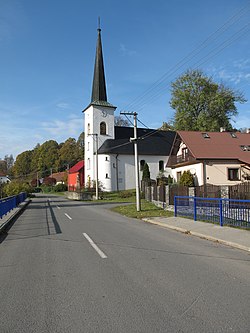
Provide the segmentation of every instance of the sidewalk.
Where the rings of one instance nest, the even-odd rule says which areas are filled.
[[[203,222],[196,221],[189,219],[178,217],[171,217],[167,218],[161,217],[155,217],[151,218],[147,218],[143,219],[144,221],[165,227],[174,230],[209,240],[218,242],[236,248],[246,251],[250,252],[250,230],[243,230],[235,228],[223,226],[223,227],[215,224]]]
[[[30,202],[31,201],[30,199],[26,199],[24,202],[20,203],[18,207],[15,208],[9,212],[1,218],[0,219],[0,233],[6,231],[13,221],[26,207]]]

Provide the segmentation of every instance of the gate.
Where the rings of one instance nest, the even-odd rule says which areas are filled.
[[[195,187],[195,196],[197,197],[214,198],[220,198],[221,196],[220,186],[215,185],[211,184],[206,184],[204,185],[203,185]]]
[[[250,200],[250,182],[246,182],[236,185],[234,185],[229,187],[229,198],[231,199],[246,200]]]
[[[177,196],[188,196],[189,194],[189,189],[188,187],[183,185],[174,184],[169,186],[169,203],[170,205],[174,205],[174,197]]]

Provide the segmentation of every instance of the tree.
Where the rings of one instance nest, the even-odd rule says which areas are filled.
[[[191,187],[195,186],[194,185],[194,180],[193,176],[189,170],[183,172],[180,178],[180,184],[183,185]]]
[[[173,131],[174,129],[174,128],[171,122],[167,123],[169,122],[163,122],[161,128],[160,126],[159,130],[164,131]]]
[[[127,127],[131,126],[130,122],[126,119],[122,118],[124,117],[119,116],[115,116],[114,122],[115,126],[118,126],[123,127],[121,126]]]
[[[7,172],[13,167],[14,163],[14,158],[12,154],[8,155],[5,155],[4,159],[6,162],[7,168]]]
[[[173,109],[175,109],[174,122],[174,128],[177,130],[213,131],[219,131],[221,127],[225,128],[227,130],[233,130],[230,121],[232,117],[238,114],[235,103],[237,102],[242,103],[247,102],[242,93],[234,91],[223,84],[219,84],[215,83],[200,70],[190,70],[185,73],[170,85],[172,86],[171,93],[172,94],[170,104]]]
[[[84,159],[84,146],[85,142],[84,139],[85,135],[83,131],[79,136],[77,142],[76,141],[77,145],[77,156],[78,154],[77,158],[79,161]]]
[[[24,151],[24,152],[18,155],[16,159],[15,163],[13,167],[13,172],[15,177],[18,178],[24,178],[32,172],[31,164],[33,153],[33,151]]]
[[[149,167],[147,163],[145,163],[143,167],[142,180],[149,180],[150,178],[150,174]]]
[[[64,171],[67,166],[71,166],[73,165],[80,160],[79,157],[79,147],[77,144],[76,140],[74,138],[70,138],[66,140],[60,149],[59,152],[60,169]]]

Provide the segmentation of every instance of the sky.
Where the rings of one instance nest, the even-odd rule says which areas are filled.
[[[240,90],[248,101],[244,104],[237,104],[239,115],[232,120],[233,126],[237,128],[250,127],[250,0],[212,0],[208,1],[194,0],[67,0],[0,0],[0,159],[11,154],[15,157],[24,151],[33,149],[38,144],[50,140],[56,140],[59,144],[70,137],[77,138],[83,130],[84,122],[82,110],[90,103],[99,16],[101,21],[103,53],[108,97],[108,101],[117,107],[115,115],[119,116],[120,112],[138,112],[139,127],[157,128],[174,118],[174,111],[169,104],[171,97],[171,83],[189,69],[200,69],[216,82],[222,83],[235,90]]]

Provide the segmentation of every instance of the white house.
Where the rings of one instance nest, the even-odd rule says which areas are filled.
[[[114,126],[114,120],[116,107],[109,103],[107,98],[101,39],[101,29],[98,29],[98,34],[96,52],[94,73],[91,102],[83,111],[85,120],[85,186],[96,181],[96,176],[106,191],[112,191],[128,189],[132,189],[136,187],[135,180],[135,169],[134,146],[130,139],[134,137],[134,128]],[[171,168],[166,168],[168,159],[176,132],[137,128],[140,179],[141,178],[143,165],[147,163],[149,167],[151,178],[156,179],[160,172],[164,172],[165,176],[171,175]]]
[[[237,132],[209,132],[187,131],[177,131],[176,136],[168,162],[168,166],[172,168],[172,173],[175,181],[179,181],[182,173],[189,170],[194,177],[195,181],[195,185],[203,185],[209,183],[215,185],[235,185],[244,181],[250,180],[250,134]]]
[[[0,176],[0,183],[7,183],[11,182],[10,178],[7,176]]]

